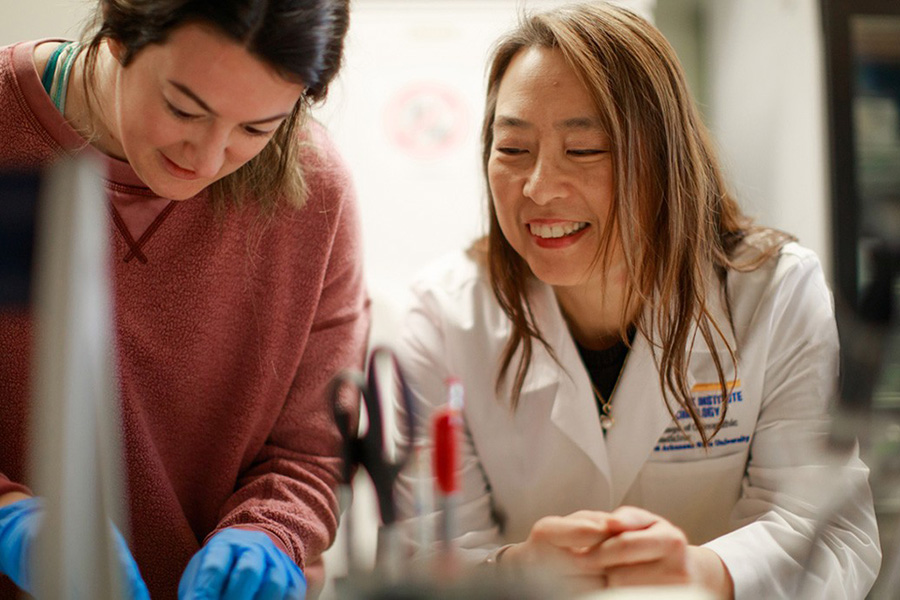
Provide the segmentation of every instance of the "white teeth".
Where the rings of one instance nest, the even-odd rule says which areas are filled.
[[[584,222],[569,222],[569,223],[554,225],[529,224],[528,226],[531,233],[536,236],[543,238],[558,238],[570,235],[587,227],[588,223]]]

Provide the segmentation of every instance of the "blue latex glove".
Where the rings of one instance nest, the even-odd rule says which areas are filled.
[[[28,498],[0,507],[0,572],[6,575],[22,590],[33,595],[33,570],[30,563],[33,544],[43,519],[43,507],[40,498]],[[113,526],[119,561],[126,586],[129,591],[126,597],[137,600],[149,600],[149,593],[128,547],[119,531]]]
[[[306,591],[306,580],[300,568],[263,532],[228,528],[214,535],[191,559],[180,581],[178,592],[179,600],[304,600]]]

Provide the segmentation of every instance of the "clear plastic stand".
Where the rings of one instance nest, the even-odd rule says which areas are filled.
[[[114,369],[111,284],[109,280],[108,219],[106,195],[98,169],[85,159],[65,159],[50,168],[43,179],[39,204],[33,313],[35,318],[34,366],[32,370],[33,400],[31,474],[34,491],[45,500],[45,518],[37,544],[35,568],[36,597],[63,600],[121,598],[115,545],[110,534],[113,520],[121,524],[119,504],[122,497],[118,408]]]

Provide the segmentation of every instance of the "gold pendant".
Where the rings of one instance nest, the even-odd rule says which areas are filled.
[[[600,414],[600,423],[603,430],[606,431],[610,429],[614,424],[614,420],[612,416],[607,414]]]

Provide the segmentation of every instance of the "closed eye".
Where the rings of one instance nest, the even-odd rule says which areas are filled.
[[[202,116],[186,112],[176,107],[172,104],[166,100],[166,106],[170,113],[174,115],[177,118],[188,121],[197,119]]]
[[[594,156],[602,154],[608,152],[607,150],[595,149],[573,149],[566,152],[573,156],[579,157],[584,156]]]
[[[519,148],[509,147],[497,147],[496,149],[499,153],[510,156],[515,156],[527,153],[527,150]]]
[[[270,136],[274,134],[274,133],[277,128],[270,130],[263,130],[250,126],[244,126],[243,129],[248,135],[258,137]]]

